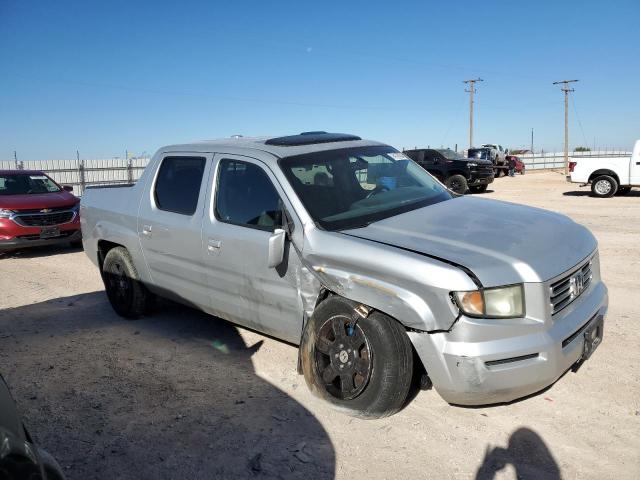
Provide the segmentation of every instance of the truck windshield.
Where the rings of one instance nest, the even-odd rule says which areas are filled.
[[[451,160],[459,160],[464,159],[464,157],[458,153],[450,149],[438,149],[437,151],[445,157],[446,159]]]
[[[0,195],[13,195],[36,194],[59,192],[60,188],[56,183],[44,174],[10,173],[12,174],[0,174]]]
[[[280,165],[291,185],[309,213],[317,224],[328,231],[362,227],[376,221],[453,198],[445,188],[422,168],[403,154],[388,146],[373,146],[331,150],[280,159]]]
[[[490,159],[490,150],[485,148],[477,148],[475,149],[469,149],[468,152],[468,157],[470,158],[485,159]]]

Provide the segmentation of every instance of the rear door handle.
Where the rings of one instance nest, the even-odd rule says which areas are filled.
[[[143,225],[142,228],[142,235],[149,237],[151,236],[152,232],[152,225]]]
[[[219,240],[209,239],[207,248],[209,252],[214,252],[218,251],[221,247],[222,242]]]

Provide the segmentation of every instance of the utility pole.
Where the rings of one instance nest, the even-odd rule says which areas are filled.
[[[563,84],[561,89],[564,93],[564,106],[565,118],[564,141],[564,151],[565,173],[566,177],[569,173],[569,162],[568,158],[569,154],[568,125],[568,97],[569,93],[575,90],[569,87],[570,83],[578,82],[580,80],[564,80],[562,81],[553,82],[554,86],[555,85]]]
[[[531,154],[534,155],[534,130],[535,129],[531,128]]]
[[[469,89],[464,91],[470,93],[469,100],[470,100],[469,107],[469,148],[473,148],[473,117],[474,101],[475,87],[475,83],[483,81],[480,77],[476,79],[469,79],[462,82],[469,85]]]

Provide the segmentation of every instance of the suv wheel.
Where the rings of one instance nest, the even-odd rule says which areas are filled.
[[[484,185],[474,186],[470,187],[471,192],[474,193],[484,193],[487,189],[488,186],[486,184]]]
[[[460,194],[464,194],[468,191],[468,186],[466,178],[463,175],[457,174],[451,176],[446,180],[445,185],[451,190],[456,193]]]
[[[614,195],[618,189],[618,184],[614,178],[610,176],[606,175],[602,175],[593,179],[591,187],[592,194],[597,197],[604,198],[610,197]]]
[[[354,313],[354,302],[332,295],[318,306],[305,329],[300,347],[302,367],[306,383],[313,394],[340,408],[346,409],[349,414],[363,418],[378,418],[390,415],[400,410],[407,398],[413,377],[413,353],[410,341],[404,329],[398,322],[384,314],[374,311],[366,318],[359,318],[353,329],[349,331],[349,325]]]
[[[140,281],[137,271],[128,251],[123,247],[117,247],[110,250],[105,257],[102,268],[102,276],[109,302],[118,315],[130,319],[138,318],[144,314],[151,301],[152,296]]]

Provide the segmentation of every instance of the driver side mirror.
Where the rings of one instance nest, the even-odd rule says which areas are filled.
[[[286,231],[281,228],[276,228],[268,240],[268,268],[274,268],[278,266],[283,262],[284,258],[285,249]]]
[[[73,192],[73,186],[69,185],[65,185],[61,187],[63,188],[62,189],[67,192]]]

